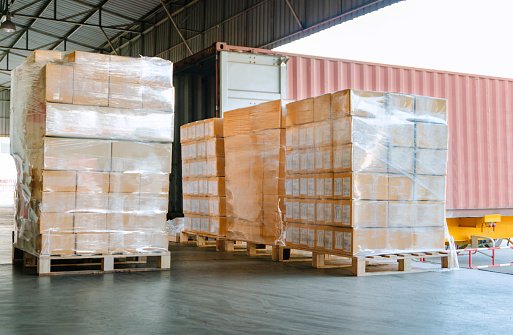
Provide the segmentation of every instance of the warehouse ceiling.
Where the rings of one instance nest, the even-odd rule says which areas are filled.
[[[135,56],[158,56],[175,62],[204,49],[219,41],[251,47],[273,48],[394,3],[401,0],[321,0],[317,1],[301,0],[194,0],[190,1],[172,0],[9,0],[9,11],[16,26],[16,32],[0,31],[0,88],[8,88],[10,84],[10,70],[22,63],[26,56],[35,49],[79,50]]]

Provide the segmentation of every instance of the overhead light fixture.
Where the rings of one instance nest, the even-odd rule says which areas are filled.
[[[15,32],[16,30],[16,25],[11,21],[12,16],[9,10],[9,6],[15,1],[11,1],[10,5],[8,0],[2,0],[1,4],[2,6],[2,16],[0,20],[1,24],[0,25],[0,30],[9,33]]]
[[[11,33],[16,31],[16,26],[11,20],[11,16],[12,15],[8,14],[4,16],[5,18],[1,24],[0,25],[0,30],[4,31],[8,33]]]

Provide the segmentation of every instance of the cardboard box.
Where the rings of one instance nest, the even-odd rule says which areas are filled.
[[[313,154],[314,163],[313,172],[321,173],[326,172],[333,172],[333,151],[331,146],[326,146],[314,149],[314,156]],[[307,155],[307,164],[310,164],[311,155],[310,152],[308,157]],[[308,169],[303,172],[308,172]]]
[[[89,232],[90,233],[106,233],[108,229],[107,228],[107,214],[103,213],[74,213],[74,232],[77,233]]]
[[[418,148],[439,149],[448,149],[448,128],[447,124],[426,123],[418,122],[416,125],[416,132],[417,146]]]
[[[75,192],[43,192],[40,207],[41,212],[50,213],[62,213],[71,212],[75,210]]]
[[[106,83],[108,89],[109,78],[108,74],[109,64],[107,63],[98,62],[94,63],[74,63],[72,64],[74,71],[74,82],[78,82],[82,80],[89,82],[97,81],[102,83]]]
[[[87,212],[106,213],[109,208],[109,197],[107,193],[76,193],[76,212]]]
[[[112,141],[112,172],[123,172],[127,171],[136,172],[154,172],[171,173],[172,145],[169,143],[155,143],[133,142]]]
[[[61,61],[63,58],[63,53],[59,51],[49,50],[34,50],[26,59],[27,63],[46,63],[50,62]]]
[[[362,228],[366,228],[387,227],[387,221],[388,205],[386,201],[378,201],[356,200],[352,201],[348,200],[335,200],[333,203],[333,224],[339,226],[346,226]]]
[[[336,173],[334,176],[334,197],[338,199],[348,199],[371,200],[388,200],[388,179],[386,174],[368,173]]]
[[[298,130],[299,142],[299,148],[312,148],[314,147],[315,131],[315,126],[314,122],[309,124],[302,125],[295,128]]]
[[[109,193],[136,193],[140,192],[141,185],[141,174],[137,173],[133,173],[127,172],[128,173],[118,172],[111,172],[110,175]]]
[[[388,226],[393,228],[402,227],[411,227],[415,226],[417,208],[416,207],[416,202],[410,201],[390,201],[388,205]]]
[[[414,165],[415,155],[415,151],[413,148],[403,147],[390,147],[389,154],[389,159],[388,164],[390,173],[407,174],[413,174],[415,170]]]
[[[316,162],[316,154],[317,150],[313,148],[308,148],[310,149],[302,149],[298,150],[299,160],[299,169],[300,173],[311,173],[322,172],[323,170],[319,171],[316,167],[316,165],[318,166],[324,162],[317,163],[319,162]]]
[[[107,172],[81,171],[77,171],[77,193],[105,193],[109,192],[109,173]]]
[[[94,106],[81,106],[64,104],[46,103],[46,127],[45,132],[46,136],[65,137],[90,138],[117,139],[151,141],[171,142],[173,139],[174,118],[172,114],[160,112],[137,110],[131,110]]]
[[[289,150],[297,150],[299,147],[299,126],[292,126],[287,128],[286,129],[286,149]]]
[[[249,132],[256,132],[273,129],[278,129],[282,128],[282,119],[281,100],[276,100],[253,106],[234,110],[223,113],[223,129],[224,137],[233,136],[239,134],[245,134]]]
[[[413,95],[402,94],[398,93],[387,93],[387,103],[386,101],[387,108],[387,112],[391,114],[398,115],[401,120],[407,120],[413,117],[414,112],[414,108],[415,98]]]
[[[318,96],[313,99],[313,110],[314,122],[318,122],[332,119],[331,110],[331,94],[323,94],[325,95]]]
[[[446,123],[447,119],[447,100],[443,99],[421,96],[415,96],[415,118],[420,121],[424,122],[437,123]]]
[[[285,119],[286,127],[297,125],[305,124],[314,122],[314,99],[312,98],[302,100],[298,101],[287,104],[287,111]]]
[[[45,234],[37,235],[36,242],[36,250],[42,255],[71,255],[75,253],[75,234],[63,234],[65,233],[54,234]]]
[[[387,98],[386,93],[378,92],[362,91],[347,89],[332,94],[332,114],[334,119],[337,118],[352,115],[369,118],[373,118],[381,116],[386,113],[386,102]]]
[[[104,106],[109,106],[109,81],[102,81],[94,79],[86,79],[78,77],[74,79],[73,88],[73,98],[72,103],[75,105]]]
[[[414,200],[414,175],[388,175],[388,199],[395,201],[410,201]],[[386,199],[380,199],[385,201]]]
[[[142,108],[145,109],[156,110],[160,111],[173,112],[174,108],[175,95],[174,88],[170,86],[169,87],[149,86],[142,86]]]
[[[321,122],[314,123],[314,147],[323,147],[332,145],[333,139],[333,129],[331,121],[327,121]]]
[[[80,139],[66,138],[56,138],[44,137],[44,169],[52,170],[78,170],[109,171],[111,168],[111,140],[105,140]]]
[[[140,58],[127,57],[123,56],[110,55],[109,80],[111,83],[122,84],[141,84],[142,75],[143,69],[148,69],[144,65],[142,59]]]
[[[388,168],[388,151],[386,146],[373,146],[372,151],[364,147],[353,145],[345,145],[341,146],[333,146],[333,172],[348,172],[352,171],[357,172],[365,172],[386,173]]]
[[[164,194],[140,194],[139,201],[139,211],[143,212],[156,213],[167,213],[168,209],[168,193]],[[207,212],[208,214],[208,209]]]
[[[444,201],[445,201],[446,197],[446,176],[437,176],[419,175],[414,176],[414,199],[417,200]]]
[[[109,233],[79,233],[75,234],[76,238],[76,254],[108,254],[109,250]]]
[[[44,170],[42,173],[42,182],[43,186],[42,188],[43,192],[75,192],[77,185],[77,173],[74,171],[57,171]]]
[[[299,176],[299,186],[300,188],[299,193],[300,197],[305,198],[314,198],[316,190],[315,183],[316,180],[315,175],[303,175]]]
[[[208,214],[211,216],[221,217],[226,216],[226,198],[224,197],[210,197],[208,198],[209,206],[209,210]]]
[[[173,87],[173,64],[169,61],[158,58],[142,58],[141,61],[142,68],[141,75],[141,83],[146,86]]]
[[[138,215],[135,213],[107,213],[106,217],[107,221],[107,230],[110,232],[122,233],[125,231],[132,231],[137,229],[139,222]]]
[[[141,182],[140,187],[140,193],[161,193],[168,194],[169,190],[169,174],[165,173],[142,173],[140,177]]]
[[[413,228],[413,249],[421,251],[445,251],[445,231],[443,227],[430,227],[428,228]]]
[[[46,233],[51,234],[72,233],[74,224],[73,217],[73,213],[41,213],[39,219],[39,233],[45,234]]]
[[[329,173],[325,173],[323,174],[319,174],[315,176],[315,197],[318,198],[323,198],[328,199],[332,197],[333,197],[334,193],[333,194],[334,181],[333,174]]]
[[[295,151],[289,150],[288,149],[285,153],[285,168],[286,172],[288,175],[292,174],[296,174],[300,172],[300,166],[299,157],[300,151],[294,150]]]
[[[72,103],[73,99],[73,67],[71,66],[50,63],[45,66],[45,85],[46,101],[62,103]]]
[[[226,195],[225,184],[225,178],[223,177],[212,177],[207,179],[207,194],[210,196],[224,196]]]
[[[165,231],[166,227],[167,215],[166,213],[153,213],[149,214],[143,214],[137,215],[137,229],[141,231],[150,231],[154,232],[167,233]]]
[[[224,149],[224,140],[221,138],[212,138],[205,141],[205,157],[224,157],[225,154]]]
[[[223,119],[219,118],[211,118],[202,121],[204,126],[204,133],[206,138],[219,137],[217,138],[223,137]]]
[[[82,64],[87,64],[91,66],[108,66],[109,62],[109,55],[105,54],[94,53],[81,51],[74,51],[64,55],[63,59],[67,62],[70,62]]]
[[[109,213],[133,213],[139,210],[139,193],[108,193],[108,207]]]
[[[416,152],[415,170],[416,174],[433,175],[445,176],[447,173],[447,150],[424,149],[418,148]]]
[[[225,236],[226,232],[226,218],[224,217],[210,217],[209,220],[209,233],[214,235],[221,236]]]
[[[388,125],[385,130],[388,134],[390,145],[393,146],[414,147],[414,140],[415,136],[414,127],[414,123],[407,120],[400,120],[393,124]]]
[[[139,84],[121,82],[123,83],[112,82],[112,80],[109,84],[109,107],[125,108],[132,109],[139,109],[143,108],[142,98],[143,92],[142,86]]]
[[[416,216],[414,220],[415,227],[439,227],[443,228],[445,224],[445,202],[437,201],[438,202],[424,201],[420,201],[416,203]]]
[[[334,145],[341,145],[350,144],[352,141],[352,119],[349,117],[341,117],[332,120],[333,136],[332,140]]]

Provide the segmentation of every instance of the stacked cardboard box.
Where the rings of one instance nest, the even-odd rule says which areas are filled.
[[[438,250],[443,248],[445,215],[445,186],[447,163],[447,139],[446,100],[426,97],[387,93],[347,90],[288,104],[286,122],[286,219],[287,225],[286,240],[288,246],[321,252],[353,255],[407,251]]]
[[[11,152],[16,162],[18,171],[16,227],[16,247],[39,254],[99,254],[130,253],[159,249],[167,250],[167,237],[165,231],[174,118],[173,109],[172,63],[156,58],[131,58],[81,52],[64,53],[48,51],[36,51],[19,67],[12,72],[12,142]]]
[[[235,240],[240,240],[255,243],[274,244],[281,234],[283,203],[281,202],[284,194],[284,157],[285,131],[282,127],[282,116],[281,101],[273,101],[251,107],[225,112],[223,127],[224,131],[226,172],[227,238]]]
[[[185,216],[184,231],[198,233],[218,237],[226,236],[226,204],[224,158],[223,120],[218,118],[211,118],[186,124],[180,127],[180,135],[182,151],[182,163],[183,209]]]

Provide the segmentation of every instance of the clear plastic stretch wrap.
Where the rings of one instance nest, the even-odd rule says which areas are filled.
[[[282,129],[282,114],[281,101],[273,101],[251,107],[225,112],[223,125],[225,138],[225,162],[227,235],[229,239],[268,244],[275,244],[282,231],[282,217],[281,213],[284,209],[281,199],[284,195],[284,187],[285,129]]]
[[[150,252],[167,250],[167,232],[166,223],[174,121],[174,90],[172,84],[172,63],[158,58],[131,58],[81,52],[65,53],[41,50],[35,52],[12,73],[11,106],[11,153],[15,160],[18,172],[15,246],[26,251],[45,255],[104,254]]]
[[[286,245],[321,252],[358,256],[362,255],[420,251],[444,250],[445,202],[448,138],[446,112],[446,100],[420,96],[386,93],[346,90],[288,104],[286,119],[286,172],[285,189],[286,217]]]
[[[226,236],[226,212],[225,173],[225,157],[223,133],[223,119],[212,118],[186,124],[180,127],[182,162],[182,171],[184,226],[184,231],[213,236]]]

